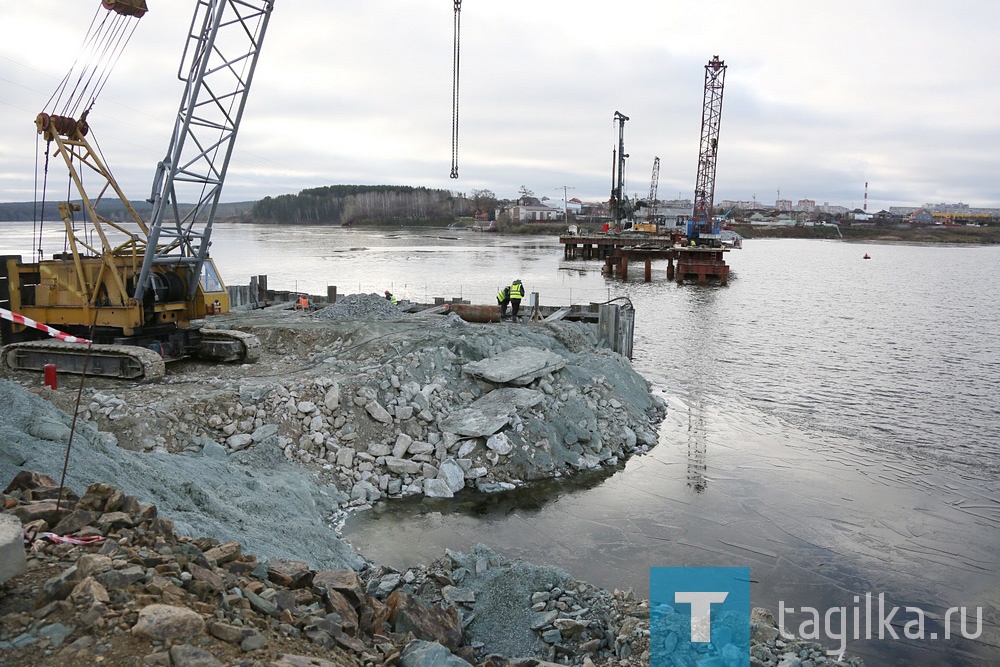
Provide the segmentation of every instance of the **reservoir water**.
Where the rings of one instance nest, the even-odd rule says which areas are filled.
[[[785,626],[798,633],[808,606],[820,612],[842,607],[844,619],[860,615],[859,640],[849,624],[817,639],[832,649],[845,645],[872,665],[994,665],[1000,662],[1000,406],[996,393],[1000,367],[999,248],[783,240],[749,241],[727,256],[732,272],[729,286],[675,284],[665,280],[665,266],[654,265],[654,282],[644,283],[638,266],[628,284],[604,276],[597,261],[566,260],[556,238],[516,237],[438,230],[388,232],[359,229],[217,224],[211,252],[229,284],[245,284],[251,275],[267,274],[270,287],[324,294],[331,284],[341,293],[393,291],[398,297],[419,301],[455,296],[491,304],[498,287],[518,278],[546,304],[589,303],[627,295],[637,308],[634,366],[670,404],[655,449],[612,470],[496,496],[468,495],[457,502],[391,501],[352,517],[344,534],[365,556],[401,568],[484,543],[511,557],[559,565],[576,577],[607,588],[630,588],[647,595],[649,566],[750,566],[754,606],[797,609],[784,615]],[[4,254],[29,254],[31,223],[1,223],[0,246]],[[890,621],[864,605],[868,594],[900,609]],[[950,608],[965,608],[967,621],[962,625]]]

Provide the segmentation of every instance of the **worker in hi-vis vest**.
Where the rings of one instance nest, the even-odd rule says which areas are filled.
[[[520,303],[524,296],[524,288],[520,279],[515,279],[509,288],[509,294],[512,319],[517,319],[519,310]]]
[[[500,314],[500,319],[501,321],[505,319],[507,315],[507,309],[510,302],[510,287],[505,285],[498,293],[496,298],[497,298]]]

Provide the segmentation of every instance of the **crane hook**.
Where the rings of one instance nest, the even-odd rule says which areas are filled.
[[[459,91],[460,37],[460,22],[461,0],[454,0],[454,33],[453,56],[453,85],[452,126],[452,162],[450,178],[455,179],[459,178],[458,169],[458,138],[459,116]]]

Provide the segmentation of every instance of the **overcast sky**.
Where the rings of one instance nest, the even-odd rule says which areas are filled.
[[[861,208],[867,180],[869,210],[934,202],[963,202],[975,207],[1000,207],[1000,52],[996,45],[1000,8],[998,0],[840,0],[831,3],[794,0],[669,2],[646,0],[586,3],[533,0],[465,0],[461,16],[462,38],[459,179],[451,179],[452,0],[277,0],[223,195],[225,201],[252,200],[330,184],[393,184],[442,188],[465,193],[487,188],[502,198],[515,198],[521,185],[560,204],[564,193],[590,202],[609,198],[613,152],[617,144],[616,109],[631,118],[625,127],[628,193],[648,194],[654,157],[660,157],[659,198],[692,197],[696,172],[705,64],[716,54],[727,63],[715,199],[801,199]],[[194,0],[148,0],[149,9],[90,117],[91,128],[126,194],[139,200],[147,198],[155,166],[165,153],[182,88],[175,76]],[[72,64],[100,0],[0,1],[0,202],[33,200],[37,141],[33,121]],[[65,174],[49,180],[65,193]]]

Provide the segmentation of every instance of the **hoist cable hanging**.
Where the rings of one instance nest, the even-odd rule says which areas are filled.
[[[129,17],[108,9],[102,5],[97,10],[75,61],[45,106],[51,113],[75,117],[82,109],[92,107],[136,29],[138,21],[131,21]]]
[[[67,100],[71,110],[69,115],[76,115],[76,111],[86,107],[84,100],[89,96],[92,101],[96,98],[96,90],[92,95],[90,91],[94,86],[95,79],[99,80],[102,75],[98,72],[103,68],[106,70],[110,52],[118,36],[116,31],[121,22],[113,20],[107,12],[100,25],[101,33],[95,36],[90,55],[84,62],[85,69],[80,73],[80,79],[83,83],[82,88],[78,85],[78,89],[73,89],[74,96]]]
[[[119,16],[116,20],[118,32],[113,38],[114,44],[113,48],[106,49],[107,56],[105,60],[103,70],[98,77],[89,101],[85,106],[88,110],[96,102],[114,69],[138,26],[138,21],[129,21],[125,16]]]
[[[92,20],[79,53],[69,69],[43,108],[47,108],[54,113],[65,114],[65,108],[60,108],[61,101],[71,78],[88,48],[88,44],[92,41],[99,14],[100,13],[96,13]],[[79,87],[79,75],[77,81],[75,89]]]
[[[452,163],[450,177],[454,179],[458,179],[458,139],[459,117],[459,92],[460,48],[460,22],[461,0],[454,0],[454,33],[453,56],[453,105],[452,110],[453,114],[452,121]]]

